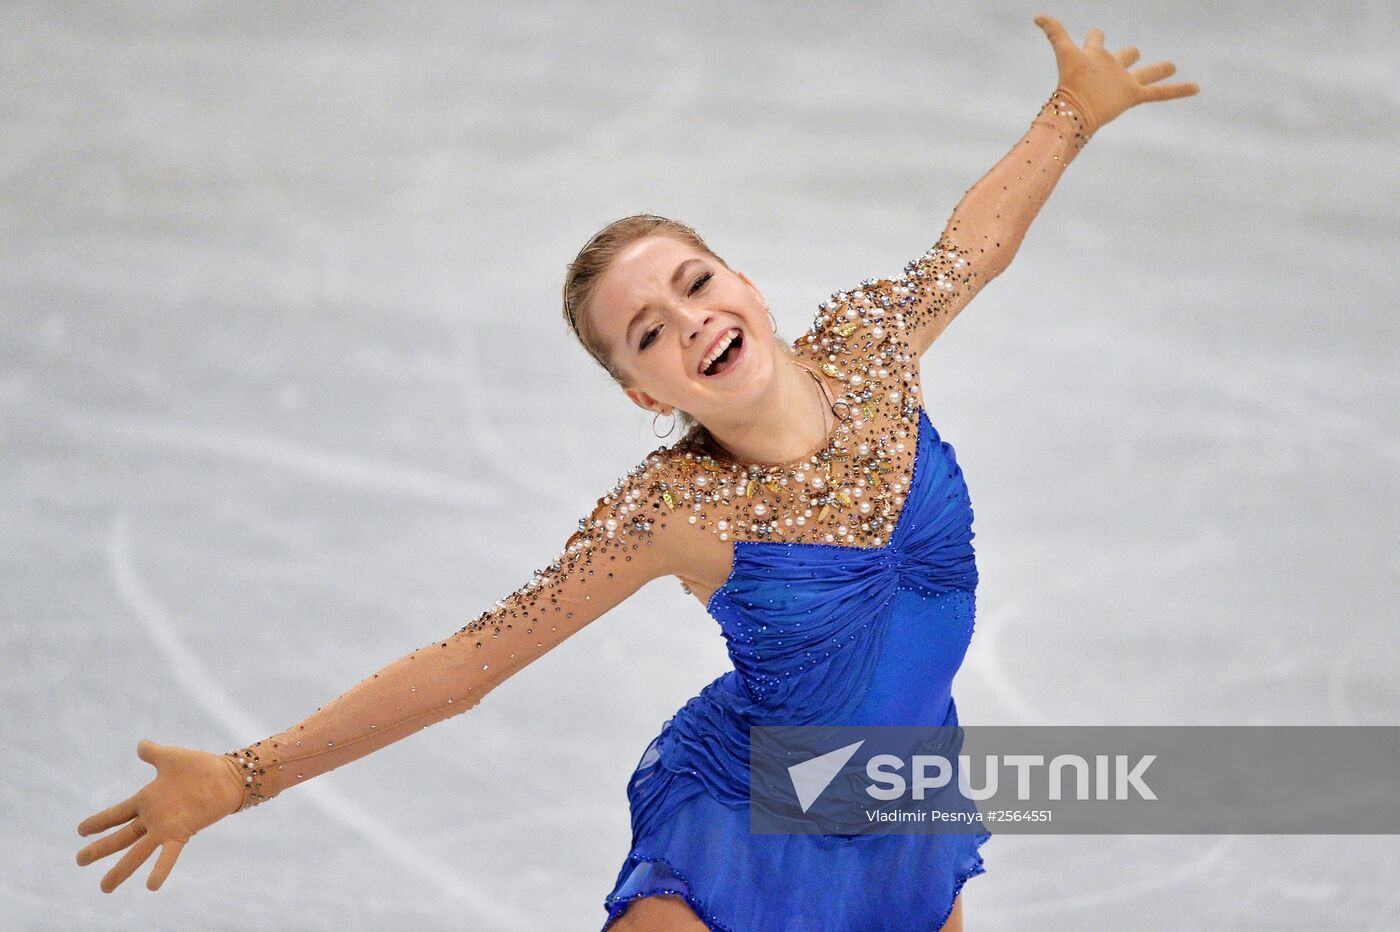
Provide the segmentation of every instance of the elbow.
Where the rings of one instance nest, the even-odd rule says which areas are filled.
[[[995,278],[1005,271],[1018,251],[1019,244],[1009,244],[1009,248],[1000,248],[983,254],[974,271],[984,284]]]

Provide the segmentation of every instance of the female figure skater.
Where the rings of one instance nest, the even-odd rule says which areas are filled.
[[[222,755],[141,741],[136,752],[158,772],[137,794],[82,821],[79,835],[121,827],[78,852],[80,866],[130,847],[100,883],[110,893],[161,847],[146,886],[159,890],[191,835],[223,818],[470,708],[500,683],[660,575],[675,575],[719,622],[735,665],[674,714],[645,752],[627,786],[633,830],[632,847],[605,902],[605,929],[725,929],[961,930],[960,887],[981,869],[981,835],[757,835],[748,831],[747,744],[750,724],[957,725],[950,685],[972,635],[976,578],[968,492],[953,451],[928,420],[920,393],[920,357],[972,297],[1005,268],[1063,171],[1091,135],[1132,105],[1196,94],[1196,84],[1153,84],[1176,70],[1169,61],[1127,71],[1140,55],[1130,46],[1110,54],[1096,28],[1078,48],[1056,20],[1037,15],[1057,57],[1058,85],[1021,139],[961,200],[937,243],[893,279],[869,279],[821,304],[810,329],[789,346],[777,339],[763,294],[684,225],[648,214],[619,220],[593,237],[570,266],[564,289],[564,315],[579,339],[636,404],[660,416],[680,413],[688,428],[673,446],[654,449],[599,500],[553,563],[459,631],[394,662],[281,734]]]

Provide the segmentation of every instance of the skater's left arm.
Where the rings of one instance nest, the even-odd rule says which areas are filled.
[[[909,263],[903,276],[893,282],[894,302],[902,306],[908,351],[920,356],[981,288],[1008,267],[1029,227],[1067,167],[1094,133],[1132,105],[1193,95],[1200,90],[1195,83],[1152,84],[1176,71],[1169,60],[1130,71],[1126,70],[1140,55],[1131,45],[1111,54],[1103,46],[1103,31],[1091,28],[1083,48],[1076,46],[1056,20],[1044,15],[1034,18],[1052,44],[1059,72],[1058,89],[1045,101],[1021,140],[960,200],[937,243],[921,257]]]

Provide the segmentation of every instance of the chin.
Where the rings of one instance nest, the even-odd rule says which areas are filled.
[[[774,360],[771,345],[754,345],[747,333],[744,345],[745,358],[740,362],[740,366],[720,388],[727,394],[744,398],[759,398],[773,381],[774,369]]]

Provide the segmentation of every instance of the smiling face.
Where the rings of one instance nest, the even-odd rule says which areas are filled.
[[[619,252],[597,283],[590,302],[591,325],[605,345],[609,360],[626,378],[626,395],[641,407],[665,413],[675,406],[705,424],[730,422],[765,393],[773,382],[781,348],[770,326],[767,302],[746,276],[731,270],[713,256],[668,235],[649,235],[635,241]],[[728,352],[715,363],[715,353],[728,343]]]

